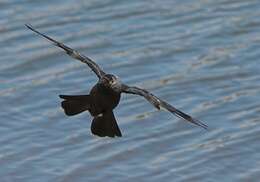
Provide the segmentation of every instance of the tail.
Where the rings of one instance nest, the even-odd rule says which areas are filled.
[[[91,100],[89,95],[79,95],[75,96],[71,95],[60,95],[59,97],[63,99],[64,99],[61,103],[62,108],[63,108],[66,115],[70,116],[78,114],[89,109],[90,107]]]
[[[120,130],[117,124],[116,120],[114,116],[113,111],[107,111],[103,113],[102,112],[102,116],[96,116],[93,120],[91,126],[91,130],[94,135],[97,135],[101,137],[109,136],[110,137],[114,137],[116,136],[121,137],[122,135]]]

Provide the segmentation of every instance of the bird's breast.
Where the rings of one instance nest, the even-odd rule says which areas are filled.
[[[107,110],[113,110],[118,104],[120,100],[120,93],[114,91],[113,89],[104,87],[103,85],[97,84],[91,89],[90,93],[92,100],[91,114],[94,115],[96,115],[102,113]]]

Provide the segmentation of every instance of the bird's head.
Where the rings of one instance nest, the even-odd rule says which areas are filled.
[[[119,82],[119,80],[117,76],[111,74],[107,74],[103,76],[100,81],[101,83],[102,84],[107,87],[112,88],[114,88]]]

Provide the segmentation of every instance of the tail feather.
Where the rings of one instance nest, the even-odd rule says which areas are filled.
[[[60,95],[60,99],[61,98],[65,100],[61,102],[62,109],[63,108],[66,115],[71,116],[78,114],[89,109],[90,108],[90,104],[91,100],[89,95]]]
[[[121,137],[122,135],[120,130],[118,126],[114,116],[113,111],[108,111],[104,113],[103,112],[102,116],[96,116],[93,120],[91,126],[91,130],[94,135],[97,135],[101,137],[109,136],[110,137],[114,137],[116,136]]]

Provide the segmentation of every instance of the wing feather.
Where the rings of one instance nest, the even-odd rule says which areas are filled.
[[[73,58],[74,58],[88,65],[94,72],[98,77],[99,78],[101,78],[105,73],[96,63],[89,58],[81,54],[77,51],[56,40],[38,31],[31,26],[32,25],[25,24],[26,27],[36,33],[47,39],[53,43],[54,45],[59,47],[63,49],[67,54]]]
[[[166,109],[170,112],[177,116],[187,121],[192,123],[205,129],[208,129],[208,126],[200,121],[181,111],[177,109],[168,103],[162,100],[146,90],[136,87],[131,87],[124,84],[122,84],[121,91],[125,93],[131,94],[135,94],[141,96],[142,96],[147,100],[155,107],[159,110],[161,106],[162,107]]]

